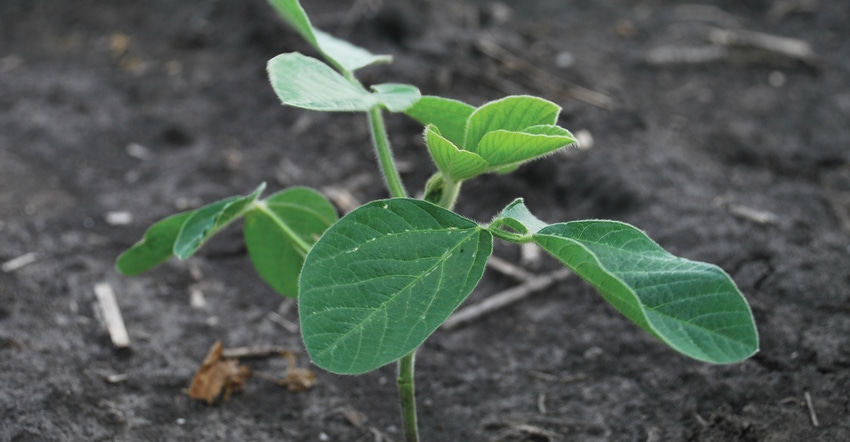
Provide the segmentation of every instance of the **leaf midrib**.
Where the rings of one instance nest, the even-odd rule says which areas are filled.
[[[357,330],[362,330],[362,325],[373,320],[373,317],[379,313],[386,313],[388,305],[397,300],[401,293],[405,292],[437,268],[440,264],[444,262],[459,248],[477,234],[484,230],[477,226],[470,229],[470,234],[466,236],[453,247],[449,249],[436,260],[434,264],[424,271],[419,276],[403,287],[399,289],[392,295],[377,307],[373,309],[371,313],[361,320],[354,326],[334,340],[330,341],[325,350],[321,351],[317,356],[324,356],[335,349],[342,342],[348,339]],[[335,311],[338,307],[334,307],[321,311],[323,312]],[[357,355],[352,359],[356,360],[359,356],[361,347],[359,345]],[[382,343],[386,335],[385,334],[379,338]],[[311,318],[312,316],[321,312],[311,313]],[[381,354],[376,352],[376,358]],[[440,231],[449,231],[446,229]],[[328,257],[329,260],[334,257]]]

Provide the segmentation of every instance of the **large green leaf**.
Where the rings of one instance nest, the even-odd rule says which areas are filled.
[[[676,257],[665,251],[638,229],[624,223],[612,221],[578,221],[551,225],[538,231],[533,236],[534,241],[594,286],[604,298],[628,318],[678,351],[695,359],[713,363],[730,363],[742,360],[754,354],[758,349],[758,338],[752,314],[746,301],[729,276],[717,266]]]
[[[488,170],[489,164],[476,153],[460,150],[449,140],[442,136],[437,127],[433,125],[428,125],[425,134],[428,148],[431,155],[439,170],[454,181],[458,181],[471,178],[480,174]]]
[[[413,86],[401,84],[383,84],[372,86],[376,93],[371,93],[355,82],[350,81],[322,61],[297,53],[289,53],[276,56],[269,61],[267,67],[271,85],[283,104],[306,109],[321,111],[367,111],[379,104],[394,112],[399,112],[409,107],[419,99],[419,90]]]
[[[477,152],[479,143],[486,133],[499,130],[519,132],[531,127],[541,125],[555,125],[560,111],[560,107],[549,101],[534,96],[510,96],[502,99],[490,102],[478,108],[470,115],[466,129],[464,141],[462,148],[469,151]]]
[[[248,195],[231,197],[215,202],[196,210],[184,223],[174,243],[173,254],[180,259],[186,259],[193,255],[204,242],[235,219],[242,216],[257,199],[266,186],[264,182],[255,191]]]
[[[269,0],[270,4],[274,7],[284,20],[288,22],[301,36],[324,56],[329,61],[343,71],[352,72],[362,67],[376,63],[389,63],[393,58],[388,55],[375,55],[364,49],[332,36],[313,27],[306,13],[298,0]]]
[[[297,284],[306,252],[325,230],[337,220],[336,209],[319,193],[309,188],[292,188],[274,194],[262,201],[256,202],[253,209],[245,215],[244,233],[246,243],[251,260],[261,277],[278,292],[289,297],[297,297]]]
[[[486,262],[492,251],[492,235],[471,221],[425,201],[399,198],[372,202],[351,212],[326,231],[306,257],[300,280],[299,310],[305,345],[313,361],[321,367],[336,373],[353,374],[367,372],[398,359],[416,349],[465,299],[481,278]]]
[[[464,138],[467,122],[471,114],[475,111],[474,107],[459,101],[435,96],[423,96],[411,107],[403,111],[409,116],[426,126],[433,124],[439,129],[439,133],[449,141],[456,146],[463,146]]]
[[[121,254],[117,259],[116,265],[119,271],[128,276],[134,276],[142,273],[168,260],[173,254],[173,247],[183,225],[196,211],[189,211],[170,216],[157,222],[147,229],[142,240]]]

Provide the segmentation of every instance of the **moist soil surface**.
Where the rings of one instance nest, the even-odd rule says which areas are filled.
[[[580,136],[584,146],[525,166],[509,176],[488,175],[465,184],[456,210],[484,223],[518,196],[545,222],[607,217],[635,224],[675,255],[716,263],[731,275],[751,304],[760,334],[760,352],[745,362],[719,367],[685,359],[627,321],[582,280],[571,278],[457,329],[437,331],[419,350],[416,377],[423,441],[850,441],[850,39],[850,4],[840,1],[706,1],[695,3],[655,0],[488,2],[425,0],[398,2],[321,0],[305,5],[317,26],[378,53],[393,54],[395,63],[363,69],[361,81],[415,83],[423,92],[480,104],[512,94],[538,94],[564,107],[559,123]],[[138,277],[122,277],[113,260],[159,218],[267,184],[272,191],[301,184],[322,190],[344,211],[387,194],[374,164],[365,115],[321,114],[280,106],[265,77],[266,60],[282,52],[314,53],[262,0],[48,1],[4,0],[0,5],[0,262],[7,263],[0,275],[0,441],[209,440],[278,441],[401,441],[394,366],[359,376],[337,376],[310,365],[297,330],[297,307],[264,285],[251,266],[237,226],[226,230],[187,262],[172,261]],[[294,393],[262,377],[284,377],[287,360],[276,356],[243,359],[259,377],[249,379],[243,392],[212,405],[187,397],[186,387],[216,340],[228,347],[275,346],[290,350],[318,376],[314,388]],[[387,115],[390,136],[407,188],[420,190],[433,169],[422,140],[421,126],[401,115]],[[103,281],[114,289],[132,345],[114,349],[92,288]],[[540,275],[560,267],[553,260],[501,243],[494,254]],[[490,268],[466,305],[516,285],[517,281]]]

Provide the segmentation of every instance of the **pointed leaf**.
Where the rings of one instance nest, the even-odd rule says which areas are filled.
[[[502,130],[497,130],[485,134],[478,145],[476,153],[489,163],[491,170],[519,164],[528,161],[538,158],[575,142],[575,139],[569,136],[558,136],[531,134],[520,132],[513,132]]]
[[[378,103],[375,97],[362,87],[349,81],[326,64],[314,58],[297,53],[287,53],[272,58],[268,63],[268,72],[271,84],[275,92],[284,104],[301,108],[320,111],[367,111]]]
[[[414,86],[406,84],[387,83],[383,84],[374,85],[370,88],[375,92],[374,97],[380,102],[391,112],[402,112],[414,105],[420,99],[421,95],[419,89]]]
[[[495,228],[504,224],[522,235],[532,235],[549,225],[539,219],[527,209],[522,198],[518,198],[503,209],[499,216],[492,224]]]
[[[288,22],[303,38],[315,48],[329,61],[343,71],[352,72],[362,67],[376,63],[389,63],[393,57],[386,55],[375,55],[364,49],[332,36],[313,27],[305,11],[297,0],[268,0],[284,20]]]
[[[456,146],[463,146],[464,137],[467,121],[476,108],[460,101],[434,96],[423,96],[411,107],[403,111],[409,116],[426,126],[432,124],[436,126],[444,137]]]
[[[196,212],[189,211],[170,216],[157,222],[147,229],[142,240],[121,254],[117,259],[116,265],[119,271],[128,276],[135,276],[156,266],[168,260],[173,254],[173,246],[184,223]]]
[[[255,202],[266,186],[263,182],[255,191],[248,195],[230,197],[208,205],[196,210],[185,222],[174,243],[173,252],[179,259],[187,259],[193,255],[202,244],[228,224],[244,214],[248,210],[249,206]]]
[[[292,188],[275,194],[256,204],[255,209],[245,214],[244,235],[249,254],[255,268],[264,280],[279,293],[289,297],[297,297],[297,284],[306,252],[303,248],[312,246],[325,230],[337,220],[336,209],[319,193],[309,188]]]
[[[539,125],[555,125],[561,107],[551,102],[537,97],[527,96],[510,96],[505,98],[487,103],[474,111],[469,118],[462,148],[471,151],[475,152],[483,136],[489,132],[498,130],[515,131],[522,131],[527,128]]]
[[[351,212],[330,228],[313,247],[307,256],[300,280],[299,308],[302,330],[307,351],[316,364],[332,372],[350,374],[367,372],[398,359],[417,348],[463,301],[481,278],[486,262],[492,251],[492,236],[475,223],[437,206],[420,200],[392,199],[372,202]]]
[[[457,182],[466,179],[471,178],[486,171],[489,166],[487,162],[477,154],[471,152],[459,150],[455,145],[445,138],[441,136],[437,128],[430,124],[426,129],[426,143],[430,153],[440,171],[451,179]]]
[[[409,107],[419,99],[420,93],[416,87],[403,84],[381,84],[373,86],[375,93],[371,93],[358,84],[350,81],[320,60],[297,53],[286,53],[269,60],[267,67],[271,85],[283,104],[306,109],[321,111],[367,111],[379,104],[394,112],[400,112]]]
[[[639,230],[627,224],[611,221],[579,221],[552,225],[541,230],[533,236],[535,242],[556,257],[600,291],[603,297],[627,317],[678,351],[692,358],[713,363],[731,363],[745,359],[758,351],[758,338],[752,314],[746,300],[726,273],[717,266],[676,257],[665,251]]]

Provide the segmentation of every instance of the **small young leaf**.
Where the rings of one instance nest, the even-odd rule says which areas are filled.
[[[188,211],[167,217],[157,222],[147,229],[142,240],[121,254],[117,259],[116,265],[119,271],[128,276],[134,276],[142,273],[166,261],[172,256],[174,244],[183,225],[196,211]]]
[[[367,111],[377,104],[376,98],[364,88],[349,81],[329,66],[317,59],[297,53],[289,53],[276,56],[268,62],[268,72],[271,84],[275,92],[284,104],[301,108],[320,111]]]
[[[576,141],[566,130],[560,129],[567,134],[559,135],[537,134],[500,130],[492,131],[484,135],[478,145],[476,153],[490,164],[491,169],[502,169],[535,159],[571,144]]]
[[[446,139],[456,146],[463,146],[467,121],[476,108],[459,101],[435,96],[423,96],[411,107],[403,111],[409,116],[426,126],[433,124]]]
[[[628,318],[678,351],[697,360],[720,364],[740,361],[754,354],[758,349],[758,338],[752,314],[746,301],[729,276],[717,266],[676,257],[665,251],[639,230],[629,225],[613,221],[579,221],[552,225],[538,231],[533,237],[535,242],[556,257],[599,290],[603,297]]]
[[[319,193],[309,188],[292,188],[274,194],[255,205],[255,209],[245,214],[244,235],[250,258],[261,277],[280,294],[290,297],[297,297],[297,284],[306,252],[303,247],[309,248],[327,228],[337,220],[336,209]]]
[[[495,227],[505,225],[522,235],[532,235],[549,225],[539,219],[530,212],[525,205],[522,198],[518,198],[503,209],[498,218],[491,224]]]
[[[375,55],[364,49],[332,36],[313,27],[305,11],[297,0],[269,0],[270,4],[276,9],[280,16],[292,26],[309,43],[321,53],[325,58],[344,72],[351,72],[374,63],[389,63],[393,58],[388,55]]]
[[[334,373],[353,374],[367,372],[398,359],[414,350],[435,330],[439,327],[468,295],[482,276],[486,262],[492,251],[492,235],[471,221],[425,201],[398,198],[373,202],[354,210],[328,229],[307,255],[300,279],[299,310],[305,345],[310,356],[317,365]]]
[[[510,96],[502,99],[490,102],[478,108],[470,115],[466,129],[464,141],[462,148],[469,151],[477,152],[479,143],[484,135],[493,131],[500,130],[520,132],[533,126],[544,125],[555,125],[561,108],[555,104],[539,97],[527,96]]]
[[[453,143],[442,136],[437,128],[433,125],[427,125],[425,134],[427,146],[431,155],[440,171],[454,181],[459,181],[476,176],[488,170],[489,164],[477,154],[471,152],[459,150]]]
[[[374,85],[370,88],[375,92],[374,97],[380,102],[391,112],[402,112],[409,108],[419,100],[421,96],[419,89],[414,86],[406,84],[387,83],[383,84]]]
[[[184,223],[174,243],[173,252],[179,259],[187,259],[192,256],[203,243],[228,224],[244,214],[251,204],[255,202],[266,186],[264,182],[255,191],[248,195],[230,197],[208,205],[196,210]]]

